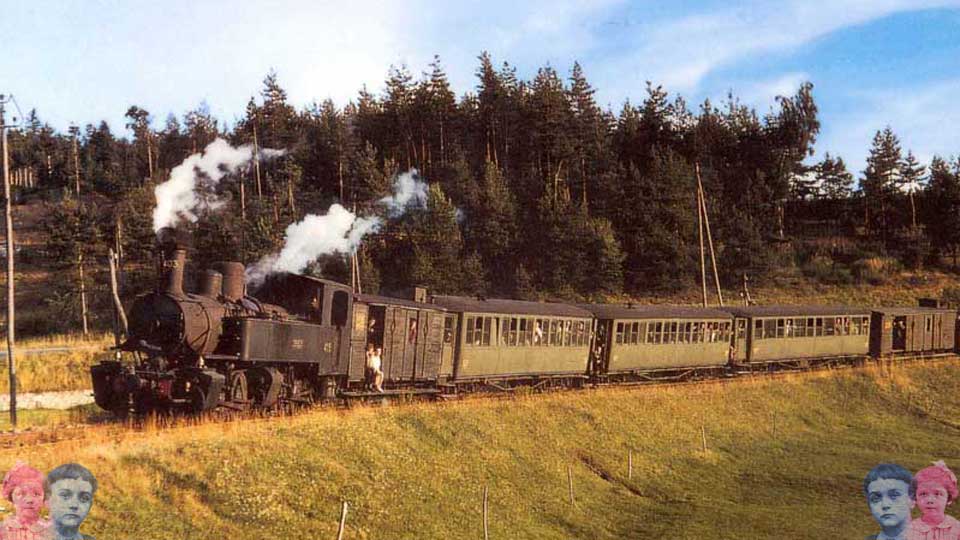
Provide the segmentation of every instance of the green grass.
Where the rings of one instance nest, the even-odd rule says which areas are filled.
[[[93,513],[83,531],[101,538],[289,538],[306,536],[335,539],[341,500],[350,502],[345,539],[482,538],[481,496],[484,485],[489,489],[491,539],[753,538],[861,538],[876,530],[860,491],[863,475],[876,463],[895,460],[913,471],[939,458],[960,469],[960,422],[956,421],[960,399],[960,361],[853,372],[848,370],[799,378],[742,380],[729,385],[605,390],[452,403],[316,411],[292,418],[212,424],[118,436],[91,430],[88,439],[22,451],[0,451],[0,469],[23,457],[45,470],[69,460],[90,466],[101,483]],[[567,468],[572,471],[576,505],[568,501]],[[633,478],[627,479],[627,454],[633,451]],[[707,451],[701,449],[701,424],[706,435]]]

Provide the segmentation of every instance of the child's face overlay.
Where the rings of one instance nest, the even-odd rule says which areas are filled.
[[[915,503],[909,496],[909,486],[901,480],[881,478],[870,483],[867,492],[867,500],[872,514],[878,523],[883,527],[895,527],[909,519],[911,510]]]
[[[55,524],[70,527],[78,527],[90,511],[93,499],[93,492],[91,484],[85,480],[68,478],[57,481],[50,486],[51,495],[49,505],[51,518]]]
[[[44,498],[44,493],[42,485],[36,482],[29,482],[17,486],[12,492],[11,497],[15,510],[17,516],[28,519],[38,517],[43,506]]]
[[[946,507],[948,503],[948,494],[945,488],[937,482],[922,482],[917,486],[916,499],[917,504],[924,515],[943,516]]]

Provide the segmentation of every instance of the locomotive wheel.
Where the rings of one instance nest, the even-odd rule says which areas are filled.
[[[233,371],[230,376],[230,401],[235,402],[244,403],[249,400],[247,378],[244,370]]]

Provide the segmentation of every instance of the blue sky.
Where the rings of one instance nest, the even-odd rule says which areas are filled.
[[[625,99],[640,103],[647,79],[685,97],[693,107],[707,97],[718,103],[731,91],[762,114],[771,108],[777,94],[792,94],[803,80],[812,81],[823,124],[816,151],[842,155],[854,173],[861,171],[873,133],[888,124],[924,163],[935,155],[960,155],[960,0],[926,1],[801,1],[731,3],[718,1],[678,2],[526,0],[446,3],[415,0],[403,2],[243,1],[0,0],[0,35],[7,37],[0,61],[0,93],[13,93],[24,111],[34,108],[57,129],[106,119],[117,133],[125,134],[123,114],[131,103],[150,110],[158,128],[170,112],[180,115],[205,101],[216,116],[232,126],[268,71],[274,69],[295,106],[330,98],[341,104],[355,97],[362,85],[379,92],[390,65],[406,64],[415,75],[425,71],[434,54],[439,54],[457,94],[474,90],[478,53],[488,50],[497,64],[508,60],[524,78],[532,78],[538,67],[549,64],[565,76],[575,60],[580,62],[602,105],[618,112]]]

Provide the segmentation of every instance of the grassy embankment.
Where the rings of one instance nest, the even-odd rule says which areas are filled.
[[[39,338],[30,338],[17,341],[15,352],[18,392],[39,392],[73,390],[85,390],[91,387],[89,368],[104,357],[108,348],[114,345],[113,337],[108,334],[92,334],[86,338],[81,335],[55,335]],[[0,349],[3,353],[0,363],[0,393],[9,393],[8,365],[4,338],[0,335]],[[72,349],[64,351],[55,349]],[[41,349],[52,349],[47,352]]]
[[[0,453],[0,470],[23,457],[44,470],[68,460],[84,463],[96,473],[101,485],[85,532],[101,538],[293,538],[298,537],[335,538],[341,500],[350,501],[345,539],[481,538],[481,496],[483,485],[489,488],[491,539],[752,538],[860,538],[876,530],[860,492],[863,475],[875,463],[893,460],[915,470],[938,458],[960,469],[960,422],[960,361],[857,371],[842,371],[781,379],[760,378],[721,385],[605,390],[450,403],[318,411],[291,418],[227,423],[109,437],[95,427],[84,440]],[[572,471],[575,505],[568,501],[567,467]],[[627,454],[633,452],[633,478],[627,478]],[[702,450],[701,424],[708,449]]]

